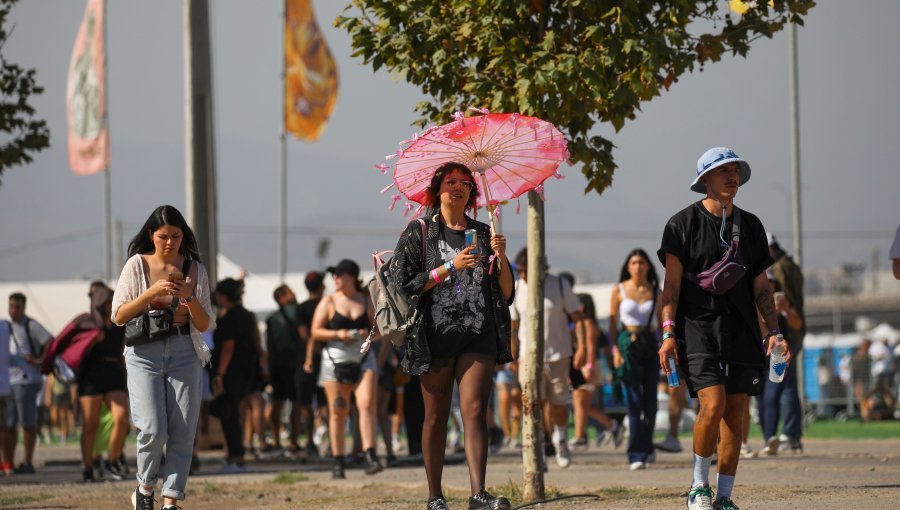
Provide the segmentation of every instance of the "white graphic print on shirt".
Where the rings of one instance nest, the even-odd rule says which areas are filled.
[[[480,334],[485,320],[485,299],[482,290],[482,281],[486,272],[482,264],[472,270],[456,270],[460,290],[457,294],[456,283],[452,278],[448,278],[433,289],[431,312],[432,316],[432,323],[435,331],[441,334],[468,333]],[[444,261],[452,260],[461,250],[453,248],[443,239],[439,239],[438,244],[440,254]]]

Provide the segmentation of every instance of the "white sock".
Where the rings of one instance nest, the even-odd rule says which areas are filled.
[[[735,476],[726,475],[718,474],[717,477],[717,490],[716,488],[717,499],[726,498],[730,498],[732,493],[734,484]]]
[[[712,459],[712,456],[706,457],[702,457],[695,453],[694,454],[694,472],[692,486],[695,487],[699,486],[710,483],[708,477]]]
[[[565,442],[567,434],[567,427],[563,426],[556,426],[554,425],[553,429],[552,438],[554,443],[559,444]]]
[[[141,494],[145,496],[149,496],[154,494],[154,492],[152,489],[150,490],[145,489],[143,486],[139,486],[138,488]]]

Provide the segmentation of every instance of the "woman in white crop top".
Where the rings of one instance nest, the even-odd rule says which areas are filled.
[[[609,326],[610,336],[614,339],[613,354],[616,381],[624,385],[628,407],[630,433],[627,452],[630,470],[644,469],[656,458],[652,437],[657,411],[656,387],[659,375],[659,365],[657,353],[657,343],[653,317],[656,310],[654,302],[658,293],[658,280],[656,272],[646,252],[641,249],[634,249],[629,253],[621,270],[620,283],[612,290]]]

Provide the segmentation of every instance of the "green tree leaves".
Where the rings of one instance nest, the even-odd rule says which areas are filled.
[[[25,69],[9,62],[2,56],[2,47],[10,34],[7,32],[6,23],[9,12],[17,0],[0,0],[0,132],[3,138],[0,142],[0,177],[8,167],[30,163],[33,159],[32,155],[49,146],[49,131],[44,120],[35,118],[35,110],[29,102],[30,97],[43,93],[43,88],[36,84],[34,69]]]
[[[650,101],[675,83],[680,76],[728,54],[746,56],[752,42],[760,37],[770,37],[791,22],[802,24],[802,18],[815,3],[811,0],[775,0],[772,5],[760,0],[743,15],[729,12],[725,3],[715,0],[647,0],[639,1],[587,0],[406,0],[399,2],[380,0],[355,0],[334,23],[351,35],[354,54],[376,70],[383,66],[393,74],[419,87],[434,99],[416,104],[420,125],[449,122],[454,111],[473,106],[537,116],[556,124],[566,134],[573,163],[579,164],[587,182],[584,191],[601,193],[611,184],[615,167],[612,142],[589,133],[597,122],[608,122],[617,131],[636,116],[642,102]]]

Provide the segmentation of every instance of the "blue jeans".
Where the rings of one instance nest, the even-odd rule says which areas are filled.
[[[763,412],[760,420],[763,426],[763,434],[765,440],[776,435],[782,408],[784,406],[784,424],[782,432],[793,441],[799,441],[802,434],[802,410],[799,397],[797,371],[796,363],[791,363],[785,371],[785,375],[781,383],[772,383],[767,376],[763,396]]]
[[[654,453],[653,435],[658,407],[657,392],[657,385],[660,367],[657,358],[644,360],[641,386],[629,385],[625,384],[630,433],[627,448],[628,462],[645,462],[650,455]]]
[[[37,383],[15,384],[10,385],[11,390],[12,404],[7,411],[6,422],[2,425],[9,428],[14,428],[18,426],[25,428],[33,428],[36,426],[37,406],[37,397],[42,387],[42,383]]]
[[[132,418],[137,430],[137,482],[145,486],[155,486],[158,477],[163,478],[162,496],[183,500],[191,461],[201,402],[201,363],[195,352],[190,336],[182,335],[142,345],[127,347],[125,354],[128,388]],[[166,461],[161,465],[162,452],[165,447]]]

